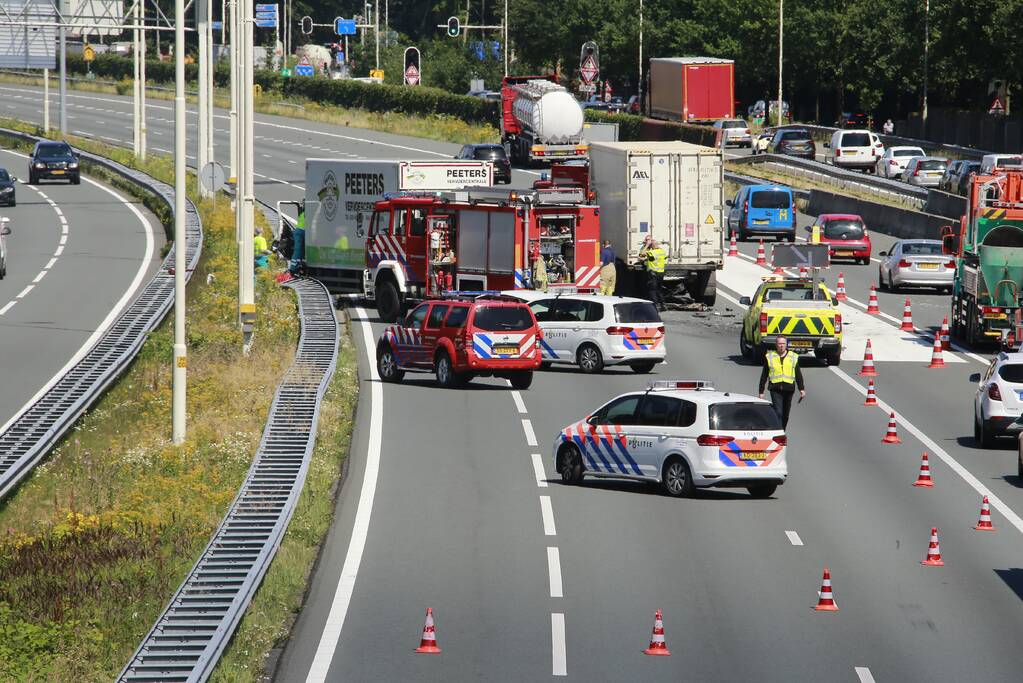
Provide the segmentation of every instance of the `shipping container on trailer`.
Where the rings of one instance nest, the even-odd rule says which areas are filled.
[[[649,109],[651,117],[692,123],[709,122],[720,119],[734,118],[734,64],[733,60],[702,57],[679,57],[675,58],[652,58],[649,65]]]
[[[620,142],[616,143],[592,143],[590,151],[589,185],[601,210],[602,238],[611,240],[618,256],[629,266],[634,293],[642,294],[644,290],[636,288],[641,280],[641,267],[636,266],[645,239],[648,235],[657,239],[668,253],[664,282],[666,296],[680,296],[684,291],[697,301],[712,306],[716,297],[716,271],[723,267],[724,235],[722,216],[723,198],[723,177],[722,154],[720,150],[682,142]]]

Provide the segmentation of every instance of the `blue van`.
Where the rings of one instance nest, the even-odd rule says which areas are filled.
[[[784,238],[791,242],[795,241],[796,227],[796,209],[790,188],[773,185],[749,185],[741,188],[734,198],[725,202],[728,207],[727,222],[730,235],[735,234],[738,240],[742,241],[753,235],[776,236],[779,240]]]

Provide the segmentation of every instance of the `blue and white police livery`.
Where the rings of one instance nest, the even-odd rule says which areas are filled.
[[[651,382],[646,391],[631,392],[614,398],[585,419],[567,426],[555,438],[552,448],[553,466],[566,483],[578,483],[585,477],[609,477],[658,482],[673,496],[691,495],[698,487],[745,488],[755,497],[770,497],[787,478],[786,436],[771,403],[753,396],[716,391],[708,381],[671,380]]]

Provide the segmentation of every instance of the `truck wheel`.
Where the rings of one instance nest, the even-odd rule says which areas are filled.
[[[715,306],[716,298],[716,273],[713,271],[702,271],[697,274],[695,285],[695,290],[692,294],[694,299],[703,304],[709,307]]]
[[[385,280],[376,287],[376,305],[380,319],[384,322],[391,323],[396,322],[399,316],[401,303],[395,283],[389,280]]]
[[[513,374],[510,380],[512,388],[518,390],[525,390],[529,388],[533,379],[533,371],[527,371],[521,371]]]
[[[841,360],[841,348],[832,350],[822,353],[819,352],[815,354],[818,359],[824,361],[828,366],[839,367]]]

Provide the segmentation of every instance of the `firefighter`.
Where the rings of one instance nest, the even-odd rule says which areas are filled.
[[[615,267],[616,255],[611,245],[610,240],[605,240],[600,254],[601,264],[599,293],[602,295],[613,295],[616,287],[616,271]]]
[[[545,258],[541,255],[537,255],[533,263],[533,288],[546,293],[548,290],[548,278]]]
[[[645,266],[647,279],[648,297],[660,311],[665,311],[662,289],[666,258],[667,254],[659,245],[656,239],[648,235],[644,242],[644,246],[639,255]]]
[[[305,248],[305,204],[304,201],[299,205],[299,211],[294,229],[292,231],[292,249],[291,258],[289,264],[289,272],[296,276],[301,274],[301,266],[304,262]]]
[[[800,403],[806,395],[803,378],[798,362],[798,354],[787,351],[787,339],[780,335],[776,340],[776,350],[767,352],[759,384],[759,398],[764,399],[766,387],[769,391],[771,403],[782,424],[783,429],[787,428],[792,399],[798,387]]]

